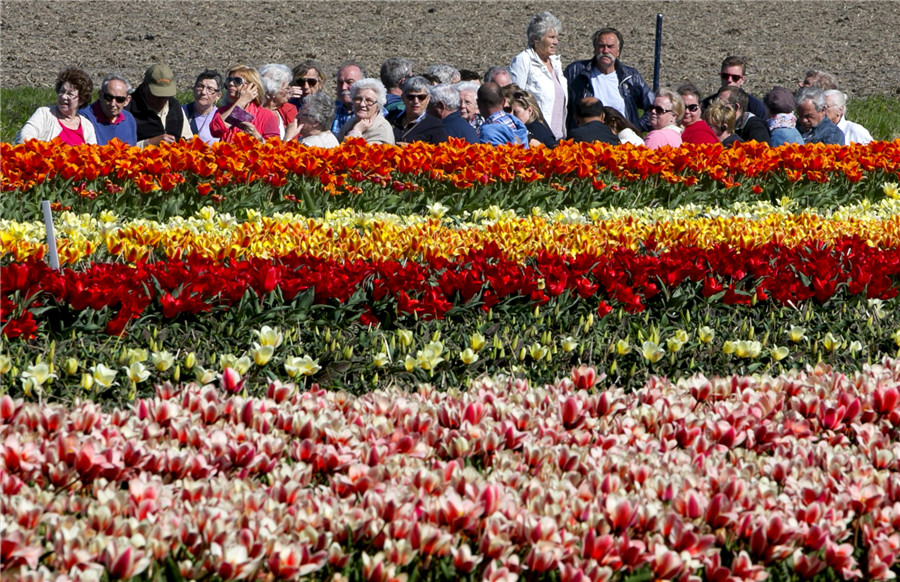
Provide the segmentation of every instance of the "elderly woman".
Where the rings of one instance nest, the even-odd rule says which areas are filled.
[[[430,91],[433,87],[423,76],[415,76],[405,80],[401,87],[401,97],[405,106],[405,110],[403,115],[395,119],[393,129],[395,141],[399,146],[415,141],[420,141],[435,144],[447,141],[448,134],[441,120],[427,112],[430,101]]]
[[[82,69],[71,68],[61,71],[55,81],[57,100],[56,105],[38,108],[14,138],[14,143],[19,144],[31,139],[50,141],[58,137],[64,143],[72,145],[97,143],[95,131],[91,122],[77,111],[90,103],[92,96],[93,84],[89,76]]]
[[[323,67],[318,61],[312,60],[304,60],[292,69],[292,77],[289,102],[294,105],[299,109],[306,97],[322,90],[325,84],[326,80]]]
[[[331,125],[334,108],[334,104],[330,97],[324,93],[319,92],[307,96],[298,114],[298,128],[299,132],[298,139],[300,143],[312,147],[330,148],[337,147],[339,143],[334,135],[329,129]]]
[[[293,140],[298,133],[296,116],[299,108],[288,102],[289,92],[289,84],[292,78],[292,72],[287,66],[280,64],[268,64],[260,67],[259,72],[265,92],[263,107],[276,114],[279,125],[280,138],[285,141]]]
[[[543,116],[556,138],[560,139],[565,137],[566,108],[568,96],[567,85],[560,59],[557,52],[561,22],[549,12],[543,12],[533,17],[527,28],[528,48],[514,58],[510,66],[512,82],[533,95],[540,107]]]
[[[534,147],[545,146],[549,148],[555,148],[559,143],[548,126],[534,97],[514,84],[510,84],[503,88],[504,97],[507,103],[505,110],[523,122],[528,132],[529,146]]]
[[[475,82],[462,82],[453,86],[459,91],[460,100],[460,104],[459,108],[460,114],[471,126],[477,130],[483,122],[477,104],[477,92],[480,85]]]
[[[229,70],[225,82],[226,93],[224,103],[218,110],[210,124],[210,133],[222,141],[231,142],[238,133],[244,132],[261,141],[280,135],[277,115],[263,106],[265,92],[257,69],[240,65]]]
[[[701,117],[701,110],[699,90],[691,82],[680,86],[677,90],[684,104],[684,111],[681,120],[683,131],[681,137],[683,143],[720,143],[717,135]]]
[[[386,102],[386,89],[380,80],[372,78],[364,78],[354,82],[350,89],[350,95],[352,106],[352,115],[343,125],[338,132],[337,139],[342,142],[346,137],[361,137],[367,142],[373,144],[394,144],[395,140],[392,127],[382,114],[382,109]]]
[[[682,129],[679,123],[684,113],[684,104],[680,95],[676,92],[669,88],[661,88],[658,93],[650,110],[650,125],[652,129],[644,138],[645,144],[649,149],[658,149],[664,146],[679,147],[682,143],[681,135]]]

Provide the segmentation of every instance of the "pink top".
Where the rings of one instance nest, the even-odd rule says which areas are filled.
[[[69,145],[77,145],[84,144],[85,142],[83,131],[81,123],[77,129],[71,129],[62,124],[61,121],[57,120],[61,128],[60,139],[65,143]]]
[[[661,129],[651,131],[645,136],[644,141],[647,148],[654,149],[658,149],[664,146],[679,147],[682,143],[681,135],[679,131],[671,126],[668,126]]]
[[[252,102],[244,109],[249,113],[255,117],[251,123],[260,133],[264,139],[280,136],[279,123],[275,113],[259,106],[254,102]],[[244,131],[237,127],[230,127],[226,125],[220,114],[231,107],[230,105],[224,105],[218,109],[209,125],[211,135],[225,142],[232,142],[235,134]]]

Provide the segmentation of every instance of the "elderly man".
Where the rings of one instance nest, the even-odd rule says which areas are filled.
[[[124,110],[131,100],[131,85],[125,78],[117,74],[112,74],[104,78],[100,87],[97,100],[84,108],[79,112],[90,120],[94,128],[98,145],[105,145],[115,138],[131,146],[137,145],[137,124],[131,112]]]
[[[505,101],[502,89],[497,83],[489,82],[482,85],[477,91],[477,104],[484,121],[480,128],[479,143],[487,143],[492,145],[517,144],[528,148],[529,141],[526,127],[520,120],[504,111]]]
[[[177,140],[190,140],[193,135],[181,105],[175,98],[176,86],[172,69],[165,64],[155,64],[146,70],[143,81],[133,93],[131,102],[125,108],[134,116],[137,126],[137,145],[141,147],[163,143],[173,143]]]
[[[362,78],[366,78],[365,69],[360,63],[353,61],[347,61],[339,67],[336,78],[336,91],[337,99],[335,103],[335,110],[334,119],[331,128],[332,133],[337,135],[340,131],[341,127],[353,116],[353,106],[351,94],[351,86]]]
[[[492,82],[502,87],[509,85],[512,81],[510,72],[508,68],[503,66],[491,66],[485,74],[483,80],[484,83]]]
[[[838,85],[836,77],[832,74],[823,70],[813,69],[809,69],[805,74],[802,80],[797,83],[800,88],[811,87],[822,89],[823,91],[834,90],[838,89]]]
[[[565,76],[568,82],[570,103],[575,103],[586,97],[596,97],[602,102],[618,111],[642,131],[649,131],[649,112],[653,105],[654,97],[649,87],[636,69],[622,64],[619,59],[623,44],[623,38],[620,32],[614,28],[601,28],[594,33],[592,40],[594,51],[594,58],[572,62],[565,70]],[[567,123],[569,130],[576,126],[574,108],[570,108]],[[638,110],[644,110],[644,116],[639,116]]]
[[[810,87],[799,90],[797,97],[797,107],[796,112],[798,129],[806,144],[816,143],[844,145],[844,133],[828,118],[826,111],[826,103],[824,93],[821,89]]]
[[[864,145],[874,141],[869,131],[861,125],[847,120],[845,116],[847,95],[843,92],[837,89],[825,90],[826,109],[828,117],[844,134],[845,140],[843,145],[849,145],[852,143],[858,143]],[[100,137],[98,132],[98,143]]]
[[[747,96],[747,106],[744,112],[749,112],[762,119],[765,119],[767,114],[765,105],[761,100],[746,92],[743,87],[747,79],[746,72],[746,63],[741,57],[735,56],[728,56],[722,62],[720,72],[721,88],[717,93],[704,98],[701,103],[702,109],[706,109],[713,100],[716,99],[723,89],[729,87],[736,87]]]
[[[459,110],[460,102],[460,94],[452,85],[442,84],[431,88],[430,92],[431,96],[429,108],[429,113],[441,120],[448,136],[464,140],[469,143],[478,143],[478,136],[474,128],[461,115]]]
[[[386,89],[387,93],[387,99],[385,107],[387,120],[391,121],[403,115],[405,107],[402,97],[402,93],[401,86],[405,80],[413,76],[413,63],[409,60],[401,58],[389,58],[382,63],[380,70],[380,78]]]
[[[593,97],[587,97],[578,101],[575,107],[575,115],[579,126],[570,131],[569,136],[575,143],[584,142],[600,142],[619,146],[620,140],[604,122],[604,104],[599,100]]]

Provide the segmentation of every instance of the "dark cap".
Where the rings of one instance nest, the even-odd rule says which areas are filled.
[[[146,84],[151,94],[157,97],[173,97],[176,93],[176,86],[173,72],[169,66],[161,64],[151,65],[144,75],[144,84]]]
[[[777,114],[790,113],[794,111],[796,104],[793,94],[787,88],[780,86],[776,86],[764,96],[764,103],[772,114]]]

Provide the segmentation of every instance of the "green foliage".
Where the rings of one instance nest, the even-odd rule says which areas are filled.
[[[900,97],[892,96],[878,96],[862,99],[853,99],[848,101],[846,118],[860,124],[870,131],[874,139],[884,141],[891,141],[900,138]]]

